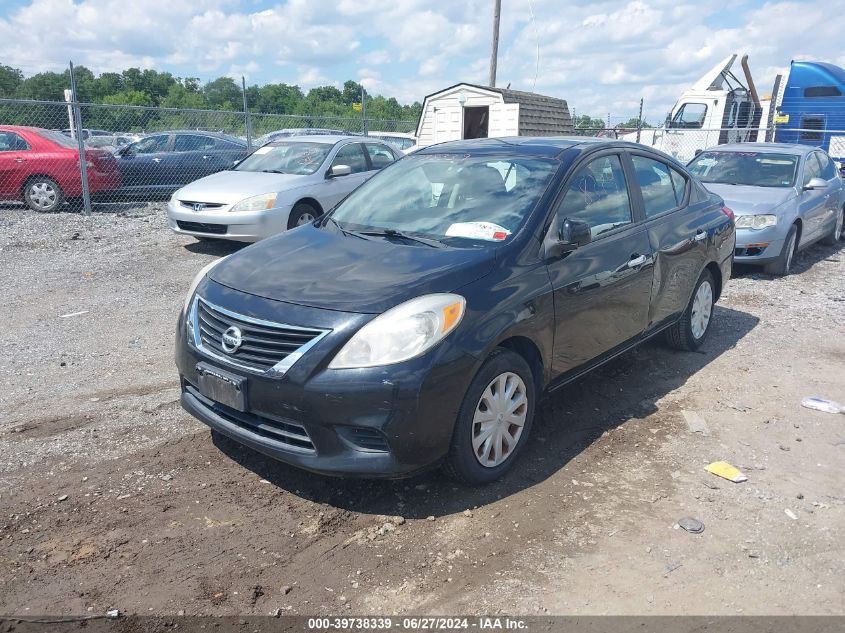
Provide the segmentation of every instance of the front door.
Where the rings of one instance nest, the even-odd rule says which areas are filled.
[[[591,226],[592,242],[547,265],[554,294],[556,326],[552,372],[559,374],[572,370],[611,350],[642,333],[647,326],[653,274],[652,253],[648,235],[643,225],[636,222],[625,176],[619,154],[611,153],[591,160],[571,177],[556,208],[557,227],[567,218],[586,221]]]
[[[170,174],[176,167],[177,156],[169,150],[170,134],[155,134],[128,145],[119,154],[119,165],[122,176],[122,188],[133,191],[159,193],[169,188]]]
[[[19,198],[22,187],[27,176],[35,167],[27,164],[32,152],[29,145],[20,135],[10,131],[0,131],[0,195]]]
[[[802,244],[812,241],[821,236],[821,232],[826,225],[825,221],[828,216],[829,192],[825,189],[804,189],[811,179],[822,177],[822,168],[817,156],[817,152],[812,152],[805,157],[801,185],[801,191],[799,195],[799,214],[803,222],[803,229],[801,239]]]
[[[350,143],[340,148],[330,164],[329,169],[337,165],[348,165],[353,172],[348,175],[329,178],[320,190],[320,201],[323,205],[325,211],[330,210],[368,178],[369,167],[362,143]]]

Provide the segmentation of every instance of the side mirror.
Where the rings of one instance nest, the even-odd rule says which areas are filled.
[[[543,248],[543,256],[547,258],[557,258],[569,253],[584,245],[588,244],[591,240],[591,232],[589,224],[583,221],[568,219],[562,221],[556,240],[553,231],[548,234],[544,241]]]
[[[233,162],[233,166],[237,166],[241,161],[243,159],[235,159]]]
[[[572,250],[590,243],[591,239],[591,231],[590,226],[587,222],[566,218],[562,223],[559,234],[559,238],[562,245],[570,250]]]
[[[824,179],[818,177],[810,178],[810,181],[803,186],[803,191],[812,190],[818,190],[827,188],[828,184]]]
[[[327,174],[327,178],[331,178],[350,175],[352,172],[351,166],[345,165],[335,165],[331,167]]]

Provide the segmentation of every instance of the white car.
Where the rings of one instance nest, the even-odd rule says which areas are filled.
[[[188,184],[174,193],[167,206],[170,228],[177,233],[188,234],[201,239],[224,239],[253,242],[312,221],[333,207],[372,175],[402,156],[398,150],[383,141],[361,137],[331,136],[288,137],[257,149],[231,169],[210,175]]]
[[[393,132],[373,131],[369,131],[367,137],[378,139],[389,143],[401,151],[405,154],[409,153],[408,150],[413,147],[416,148],[417,140],[413,134]]]

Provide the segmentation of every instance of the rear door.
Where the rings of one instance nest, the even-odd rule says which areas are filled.
[[[369,169],[366,173],[367,180],[380,170],[392,163],[396,161],[396,154],[386,144],[370,142],[363,144],[366,150],[366,154],[369,162]]]
[[[162,192],[168,190],[173,177],[172,172],[176,166],[177,156],[171,151],[171,138],[168,133],[151,135],[128,145],[118,153],[118,158],[122,179],[122,189],[146,192]]]
[[[823,236],[831,232],[834,228],[840,212],[840,204],[841,178],[833,162],[825,152],[818,151],[814,153],[820,165],[820,177],[828,183],[824,198],[825,202],[825,213],[820,219],[820,236]]]
[[[25,180],[33,166],[29,165],[32,151],[28,143],[17,133],[10,131],[0,131],[0,195],[18,199]]]
[[[652,255],[648,235],[635,211],[620,153],[615,151],[587,159],[566,182],[554,207],[557,221],[551,225],[559,227],[566,218],[586,221],[591,226],[592,242],[547,265],[554,295],[556,329],[552,364],[554,374],[565,373],[585,364],[636,337],[646,329],[653,276]]]
[[[224,168],[222,164],[222,158],[219,151],[216,151],[216,138],[197,134],[180,133],[175,135],[174,142],[174,151],[176,155],[175,165],[177,166],[170,175],[171,182],[169,183],[180,187]],[[231,161],[227,167],[232,166]]]
[[[646,152],[630,151],[629,156],[632,177],[636,182],[635,194],[644,216],[650,245],[654,253],[654,283],[648,321],[648,328],[658,327],[672,320],[685,309],[696,281],[707,261],[709,244],[716,239],[715,226],[711,228],[705,212],[710,202],[704,201],[690,203],[692,189],[688,176],[657,156]],[[714,220],[725,219],[720,210],[714,210]]]

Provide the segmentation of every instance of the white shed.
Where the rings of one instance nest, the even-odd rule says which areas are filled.
[[[416,132],[418,146],[424,146],[447,141],[471,138],[514,136],[559,136],[573,133],[574,129],[566,101],[534,93],[460,83],[425,97]]]

